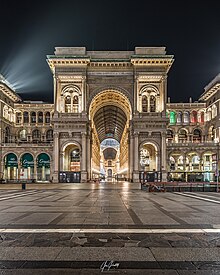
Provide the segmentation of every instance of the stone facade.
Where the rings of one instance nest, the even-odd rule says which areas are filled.
[[[25,178],[42,181],[64,182],[89,181],[100,176],[100,162],[103,170],[111,177],[129,180],[135,182],[139,181],[140,174],[150,175],[159,180],[176,179],[181,180],[188,179],[202,175],[209,180],[214,180],[214,174],[217,169],[219,130],[218,131],[219,97],[219,76],[207,87],[198,102],[190,103],[167,103],[167,75],[174,60],[172,55],[167,55],[165,47],[136,47],[134,51],[87,51],[84,47],[74,48],[56,48],[54,55],[47,55],[47,61],[53,75],[54,83],[54,104],[47,104],[40,102],[24,102],[2,77],[0,85],[1,107],[0,117],[1,121],[1,174],[3,178],[16,180]],[[117,141],[117,145],[114,149],[111,145],[109,150],[105,151],[107,144],[114,144],[104,142],[109,138]]]

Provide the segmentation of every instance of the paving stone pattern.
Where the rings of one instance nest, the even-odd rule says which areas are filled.
[[[166,234],[160,233],[139,233],[138,229],[147,228],[159,229],[170,228],[192,229],[199,228],[220,228],[219,204],[173,193],[148,193],[140,190],[138,185],[131,186],[127,182],[116,185],[111,184],[91,185],[57,185],[43,189],[42,186],[31,191],[31,187],[26,190],[0,190],[0,228],[24,228],[37,229],[32,233],[8,233],[0,232],[0,274],[100,274],[100,267],[103,261],[110,260],[118,262],[120,268],[104,272],[114,274],[163,274],[167,275],[178,274],[184,275],[199,274],[220,274],[220,233],[170,233]],[[131,228],[137,229],[138,233],[38,233],[37,228],[95,228],[106,228],[110,229]],[[206,198],[211,198],[220,202],[220,195],[216,193],[205,193],[196,195]]]

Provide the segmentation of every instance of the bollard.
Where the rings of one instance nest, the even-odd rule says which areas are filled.
[[[22,190],[25,190],[26,188],[26,184],[24,183],[22,183]]]

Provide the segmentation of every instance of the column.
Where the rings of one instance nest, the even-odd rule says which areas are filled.
[[[34,178],[37,182],[37,162],[35,158],[34,161]]]
[[[4,160],[2,152],[2,148],[0,148],[1,152],[0,165],[0,178],[3,178],[4,172]],[[1,144],[0,146],[2,146]]]
[[[133,166],[134,164],[133,153],[134,147],[133,149],[134,144],[133,139],[133,135],[130,135],[129,151],[129,177],[131,181],[133,177]]]
[[[149,114],[150,111],[150,97],[148,93],[147,98],[147,110]]]
[[[58,106],[57,101],[57,81],[55,73],[54,74],[53,78],[54,84],[53,82],[54,86],[54,104],[55,110],[53,111],[57,111],[58,109],[58,108],[57,104]]]
[[[82,102],[83,100],[82,104],[83,102],[83,107],[82,111],[86,112],[86,80],[85,76],[83,76],[82,81]]]
[[[86,132],[83,132],[82,135],[82,144],[81,142],[82,146],[82,151],[81,166],[81,182],[86,182],[87,180],[86,162],[86,154],[87,150],[86,145]]]
[[[167,94],[167,76],[165,76],[167,75],[163,76],[162,81],[162,87],[163,91],[160,93],[161,99],[161,111],[165,110],[166,111]]]
[[[53,172],[53,176],[52,181],[56,183],[59,182],[59,160],[60,162],[59,153],[59,132],[54,132],[54,139],[53,156],[53,168],[54,166]]]
[[[134,134],[134,164],[133,179],[134,182],[139,182],[139,168],[138,170],[139,164],[139,154],[138,137],[139,133],[137,132],[135,133]]]
[[[162,181],[167,181],[167,173],[166,160],[167,156],[165,155],[167,155],[166,148],[166,133],[164,132],[162,133],[161,134],[161,165],[162,177]]]
[[[137,113],[137,100],[138,94],[137,96],[138,91],[136,90],[138,90],[137,87],[137,83],[138,79],[136,75],[134,78],[134,113]]]
[[[87,136],[87,169],[88,174],[87,176],[89,181],[91,178],[91,143],[90,136]]]

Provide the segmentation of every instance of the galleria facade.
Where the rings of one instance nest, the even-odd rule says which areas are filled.
[[[88,51],[83,47],[57,47],[53,55],[47,55],[47,61],[52,73],[54,82],[54,103],[50,104],[39,101],[23,101],[4,78],[0,77],[0,137],[1,177],[9,181],[24,180],[62,182],[85,182],[99,178],[126,180],[137,182],[143,177],[149,180],[165,181],[169,180],[192,181],[215,181],[218,175],[219,151],[220,75],[216,76],[205,88],[198,101],[186,103],[170,103],[167,97],[167,76],[174,60],[173,55],[167,55],[165,47],[136,47],[134,51]]]

